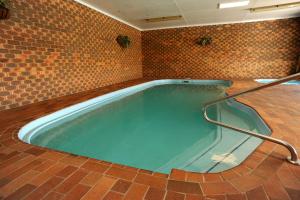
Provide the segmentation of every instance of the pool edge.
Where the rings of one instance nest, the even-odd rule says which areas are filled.
[[[119,96],[122,98],[140,91],[159,85],[179,83],[191,83],[207,85],[207,82],[211,84],[216,85],[220,84],[228,87],[226,91],[232,87],[234,81],[228,80],[206,80],[184,79],[161,79],[159,80],[153,80],[142,83],[128,87],[116,90],[103,95],[98,96],[93,98],[64,108],[34,120],[26,124],[19,130],[18,134],[18,139],[25,143],[39,147],[42,147],[40,146],[30,143],[30,137],[27,137],[28,140],[23,141],[26,135],[24,132],[33,127],[30,126],[36,125],[36,123],[40,121],[43,122],[44,119],[50,116],[53,118],[61,117],[66,117],[74,112],[71,111],[80,112],[82,108],[89,108],[89,106],[93,106],[96,101],[100,100],[105,101],[116,97],[113,95]],[[258,112],[255,108],[239,101],[236,99],[232,99],[233,103],[238,103],[242,104],[255,112],[259,117],[261,121],[265,124],[267,128],[271,130],[272,135],[272,130],[263,118]],[[239,164],[232,167],[228,169],[223,170],[222,172],[233,169],[233,168],[237,167],[247,159],[261,144],[259,144],[254,148],[252,152],[245,157]],[[69,153],[66,152],[46,147],[43,147],[44,148],[64,153]],[[195,172],[198,173],[222,173],[220,172]],[[78,155],[83,157],[90,158],[86,156]],[[43,124],[44,126],[49,125],[47,124]],[[66,113],[67,111],[72,113]],[[169,172],[164,174],[170,174]],[[125,166],[127,165],[121,164]],[[34,135],[34,133],[31,134]]]

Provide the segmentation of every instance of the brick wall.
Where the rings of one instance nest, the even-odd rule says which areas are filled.
[[[141,32],[115,20],[77,3],[72,0],[10,0],[11,16],[9,20],[0,20],[0,110],[7,109],[66,95],[93,89],[112,84],[142,77],[155,79],[164,78],[216,78],[223,79],[236,78],[275,77],[287,75],[293,70],[299,53],[300,23],[300,18],[253,23],[198,27],[161,30]],[[129,49],[123,49],[114,41],[119,34],[129,35],[133,42]],[[212,36],[213,42],[212,46],[200,47],[195,44],[196,39],[205,35]]]
[[[10,0],[11,16],[9,20],[0,20],[0,110],[11,108],[70,94],[92,89],[99,87],[142,77],[141,35],[140,31],[134,29],[102,14],[79,4],[71,0]],[[114,41],[119,34],[125,34],[131,37],[132,41],[132,46],[128,49],[123,49]]]
[[[143,64],[144,77],[156,79],[161,78],[182,78],[186,77],[203,79],[258,78],[262,78],[279,77],[287,75],[293,71],[297,62],[297,56],[300,55],[300,18],[288,19],[251,23],[197,27],[159,30],[142,32]],[[196,39],[205,36],[211,36],[213,40],[212,45],[202,47],[195,44]]]

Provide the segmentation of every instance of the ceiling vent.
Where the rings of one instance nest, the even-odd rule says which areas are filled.
[[[145,21],[150,23],[155,22],[169,21],[173,20],[177,20],[182,19],[182,16],[180,15],[176,15],[178,16],[167,16],[163,17],[153,18],[144,19]]]
[[[281,9],[285,9],[298,7],[300,6],[300,2],[297,2],[293,3],[289,3],[276,5],[268,6],[253,8],[249,8],[250,12],[257,12],[272,11]]]

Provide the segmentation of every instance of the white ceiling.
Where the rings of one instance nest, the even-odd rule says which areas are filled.
[[[221,24],[241,22],[257,21],[273,19],[296,17],[300,16],[300,7],[271,11],[256,13],[250,13],[248,9],[249,8],[273,5],[296,2],[300,0],[250,0],[250,4],[247,6],[236,8],[218,9],[218,5],[220,2],[233,1],[231,0],[74,0],[99,11],[140,30],[146,30],[176,27],[193,26],[202,25]],[[150,23],[145,21],[146,18],[154,18],[168,16],[174,16],[176,15],[182,15],[183,19],[176,20]]]

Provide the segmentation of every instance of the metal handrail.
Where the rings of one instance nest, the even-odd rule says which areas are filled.
[[[299,78],[300,78],[300,73],[296,73],[298,74],[291,75],[272,82],[267,84],[266,84],[256,87],[240,92],[209,102],[204,105],[204,116],[207,121],[217,125],[237,131],[256,137],[265,140],[281,145],[288,149],[291,155],[291,156],[286,159],[291,163],[296,165],[300,165],[300,161],[296,150],[292,145],[287,142],[283,140],[278,139],[251,131],[236,127],[217,121],[210,119],[207,114],[207,108],[211,106],[222,101],[236,97],[241,95],[259,90],[273,86],[278,85],[285,82]]]

